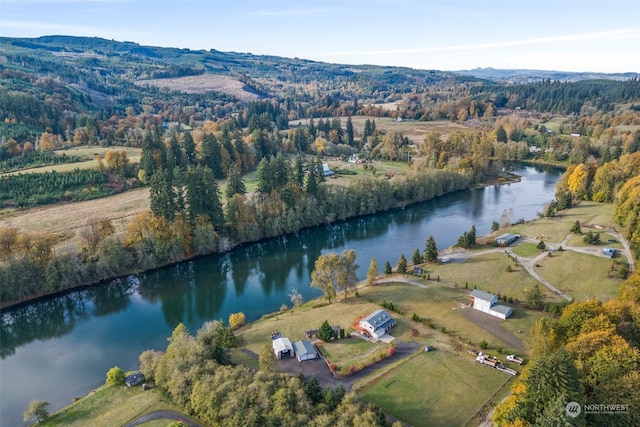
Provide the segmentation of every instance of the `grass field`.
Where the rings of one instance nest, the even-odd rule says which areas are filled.
[[[340,367],[348,367],[352,365],[356,366],[360,362],[364,362],[370,357],[384,350],[389,346],[381,341],[375,343],[361,339],[342,339],[325,343],[318,346],[321,353],[332,363]]]
[[[540,251],[537,247],[537,243],[527,242],[523,242],[518,244],[510,250],[519,257],[532,258],[538,255]]]
[[[578,301],[585,301],[591,298],[595,298],[605,301],[618,297],[618,287],[622,280],[607,277],[610,268],[612,263],[611,259],[568,251],[555,252],[553,258],[546,257],[537,264],[541,266],[535,270],[552,284]],[[581,266],[577,270],[568,266]]]
[[[441,283],[452,286],[456,286],[463,289],[467,286],[470,291],[475,286],[479,289],[524,301],[526,297],[526,292],[531,289],[538,282],[530,276],[523,267],[517,265],[502,253],[490,253],[465,260],[462,264],[458,263],[442,264],[428,268],[434,271],[430,276],[439,275]],[[563,301],[560,297],[544,287],[540,287],[547,300],[558,302]],[[506,271],[509,266],[513,270],[510,272]]]
[[[123,425],[142,415],[158,410],[170,410],[181,412],[178,408],[170,403],[155,389],[144,391],[139,386],[130,388],[123,386],[102,386],[84,397],[50,416],[47,420],[37,425],[48,426],[83,427],[89,424],[95,427],[107,427]],[[164,426],[171,422],[163,419],[150,424],[143,425]]]
[[[506,392],[506,385],[513,378],[494,369],[475,363],[473,357],[437,350],[429,353],[419,353],[375,381],[359,390],[365,400],[378,405],[394,416],[414,426],[452,426],[475,425],[477,410],[490,402],[497,404]]]
[[[41,173],[54,171],[59,172],[69,172],[78,169],[93,169],[97,167],[96,155],[100,155],[103,161],[109,151],[115,151],[126,150],[128,158],[131,163],[139,163],[142,149],[137,148],[123,147],[80,146],[82,147],[74,147],[67,149],[54,151],[61,156],[63,153],[69,156],[74,156],[83,160],[75,163],[68,163],[41,167],[37,167],[8,173],[7,175],[23,174],[28,173]]]
[[[615,206],[612,204],[601,204],[593,202],[583,201],[569,210],[562,211],[560,216],[552,218],[543,218],[532,221],[526,224],[513,226],[505,230],[505,232],[516,233],[538,240],[542,239],[546,242],[559,243],[570,233],[570,230],[577,219],[582,225],[598,225],[603,227],[614,226],[613,217]],[[588,231],[588,228],[583,228],[584,232]]]

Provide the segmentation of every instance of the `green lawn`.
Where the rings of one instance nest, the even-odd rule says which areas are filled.
[[[526,292],[531,289],[538,282],[530,276],[524,268],[518,266],[503,253],[491,253],[467,259],[462,263],[450,263],[429,267],[434,273],[430,276],[440,275],[440,280],[443,284],[460,288],[468,287],[468,292],[476,287],[478,289],[524,301],[526,297]],[[540,287],[548,301],[559,302],[563,299],[546,288]],[[511,267],[511,272],[506,270]]]
[[[53,414],[45,421],[38,425],[43,426],[74,426],[83,427],[89,425],[96,427],[102,426],[107,427],[123,425],[142,415],[158,410],[170,410],[181,412],[178,408],[171,404],[154,388],[144,392],[140,386],[130,388],[123,386],[102,386],[79,400]],[[168,425],[169,422],[162,424],[149,424],[155,426]]]
[[[488,367],[475,363],[472,355],[458,354],[438,350],[428,353],[421,352],[363,388],[358,390],[365,400],[378,405],[390,414],[414,426],[461,426],[467,424],[476,425],[475,418],[478,409],[491,402],[498,403],[507,391],[505,386],[513,377]]]
[[[598,225],[604,227],[611,226],[615,226],[613,219],[613,214],[615,207],[613,204],[603,204],[592,202],[582,201],[577,205],[568,210],[562,211],[559,216],[552,218],[543,218],[521,225],[517,225],[504,230],[504,232],[515,233],[538,240],[543,238],[545,242],[560,243],[566,236],[570,234],[570,230],[577,219],[582,224]],[[586,227],[583,231],[587,231]]]
[[[375,355],[387,349],[388,345],[379,341],[375,343],[362,339],[355,338],[331,341],[318,346],[321,353],[332,363],[340,367],[347,369],[352,365],[356,366],[360,365],[364,366],[369,359]]]
[[[527,258],[531,258],[537,256],[541,252],[537,248],[537,244],[530,242],[523,242],[514,246],[509,250],[518,256]]]
[[[614,248],[620,250],[624,248],[621,243],[617,241],[617,239],[611,235],[603,231],[589,229],[587,228],[582,228],[583,234],[581,235],[575,234],[571,236],[567,242],[567,246],[584,247],[595,247],[600,248],[609,247]],[[592,245],[584,242],[584,236],[589,230],[594,234],[599,234],[601,243],[600,245]],[[608,240],[615,240],[615,242],[611,242]]]
[[[612,264],[611,259],[568,251],[554,252],[553,257],[546,257],[537,264],[541,267],[536,267],[536,271],[553,285],[569,295],[577,301],[585,301],[591,298],[595,298],[605,301],[618,297],[618,286],[622,283],[620,279],[609,278],[608,274]],[[571,268],[571,266],[579,266],[579,268]]]

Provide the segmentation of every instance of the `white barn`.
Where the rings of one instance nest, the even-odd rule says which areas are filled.
[[[273,340],[272,343],[272,347],[275,354],[278,359],[282,359],[281,358],[288,353],[289,357],[294,357],[294,349],[289,339],[284,337],[280,337]]]
[[[470,295],[472,300],[470,305],[475,309],[502,319],[505,319],[511,315],[513,311],[512,308],[502,305],[497,304],[498,302],[498,296],[478,289],[472,291]]]
[[[317,350],[310,341],[304,340],[296,341],[293,345],[297,359],[300,361],[316,359],[318,356]]]
[[[379,309],[359,321],[359,326],[368,331],[373,338],[379,338],[387,333],[392,327],[396,326],[396,322],[386,310]]]

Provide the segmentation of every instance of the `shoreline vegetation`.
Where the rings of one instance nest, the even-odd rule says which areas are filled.
[[[403,274],[379,275],[373,285],[365,285],[366,281],[360,282],[355,295],[329,302],[319,297],[293,308],[268,314],[237,329],[236,347],[230,353],[230,362],[256,370],[263,363],[246,357],[246,353],[259,354],[270,339],[268,331],[278,330],[291,339],[302,339],[304,330],[317,326],[326,318],[350,331],[353,319],[391,302],[396,309],[393,314],[399,323],[390,333],[400,341],[418,343],[420,350],[413,350],[410,355],[392,358],[391,362],[339,380],[348,381],[357,398],[378,405],[385,413],[403,421],[419,425],[425,412],[430,414],[429,420],[444,425],[475,425],[490,412],[494,405],[509,394],[508,390],[517,379],[479,365],[466,353],[479,347],[489,354],[502,358],[514,352],[526,359],[525,366],[533,362],[531,350],[536,344],[533,331],[541,319],[552,320],[554,315],[539,309],[530,309],[522,298],[509,304],[517,308],[512,318],[498,325],[478,324],[465,314],[469,285],[494,292],[489,282],[501,282],[478,270],[478,264],[485,264],[485,268],[499,270],[499,275],[510,277],[519,273],[503,268],[504,255],[497,259],[480,245],[465,252],[475,260],[470,264],[465,262],[466,258],[443,264],[423,264],[432,274],[430,279],[416,276],[409,279]],[[556,218],[546,218],[511,226],[503,230],[522,233],[524,239],[514,247],[513,251],[542,235],[553,236],[547,243],[554,245],[561,243],[575,217],[584,225],[604,221],[612,209],[609,205],[582,201]],[[111,413],[109,407],[103,407],[104,400],[86,402],[100,390],[105,393],[104,386],[53,414],[44,425],[59,425],[56,420],[63,422],[69,421],[68,416],[79,426],[83,417],[76,417],[73,408],[82,404],[88,417]],[[358,367],[358,355],[351,348],[362,351],[359,338],[326,341],[334,355],[342,354],[347,363]],[[130,413],[129,406],[134,405],[142,392],[126,391],[126,396],[133,397],[117,399],[117,406]],[[459,411],[455,414],[429,402],[447,401],[454,397],[458,399]],[[449,380],[435,382],[415,375],[416,370],[426,368]],[[428,398],[413,399],[405,387],[423,386]],[[516,336],[524,342],[526,350],[514,348],[505,340],[505,336]],[[572,263],[586,262],[594,253],[566,259]],[[390,393],[399,393],[404,398],[391,402],[385,398]],[[431,344],[437,351],[426,354],[421,348]],[[463,399],[470,388],[474,390],[474,399]],[[543,298],[553,301],[552,295],[545,289]],[[110,394],[122,395],[122,390],[113,388]],[[175,331],[169,342],[179,342]],[[556,251],[551,259],[566,256]],[[471,276],[476,278],[465,281],[464,272]],[[509,365],[521,373],[522,367]],[[280,365],[279,372],[289,372]],[[477,239],[486,242],[486,235]],[[587,303],[580,297],[578,304]]]
[[[90,269],[95,269],[101,260],[82,263],[81,254],[59,256],[64,263],[64,258],[74,257],[66,265],[56,266],[56,257],[47,260],[41,274],[46,274],[49,268],[58,269],[52,273],[61,283],[63,279],[69,281],[78,280],[73,284],[67,285],[48,283],[48,287],[55,286],[54,290],[35,292],[22,298],[9,299],[0,301],[0,310],[6,310],[36,301],[101,284],[111,280],[151,271],[216,253],[224,253],[244,244],[256,243],[262,240],[285,235],[320,226],[325,226],[337,222],[401,208],[405,206],[430,200],[451,193],[472,188],[470,182],[457,173],[442,171],[432,171],[424,173],[416,173],[411,176],[412,182],[405,178],[403,183],[395,184],[394,189],[385,178],[362,177],[354,186],[357,186],[350,196],[362,205],[366,193],[371,193],[369,184],[379,188],[388,200],[370,204],[351,215],[342,215],[328,214],[323,218],[311,219],[312,223],[280,234],[269,235],[265,229],[268,224],[262,224],[261,237],[256,240],[251,239],[235,241],[215,233],[215,241],[208,246],[209,250],[173,255],[168,259],[139,266],[135,266],[118,271],[118,264],[127,265],[123,258],[129,250],[119,241],[112,241],[111,252],[119,251],[115,265],[105,266],[103,272],[106,276],[82,281],[83,275],[91,275]],[[518,182],[519,176],[511,175],[507,178],[500,177],[478,186],[497,185]],[[11,266],[5,266],[0,271],[0,280],[9,281],[8,277],[13,274]],[[327,207],[339,203],[347,203],[349,195],[344,195],[338,200],[326,202]],[[416,191],[414,187],[427,187],[427,191]],[[331,197],[331,192],[326,190],[326,198]],[[134,249],[130,256],[139,256]],[[77,268],[82,272],[74,271],[64,271]],[[342,188],[353,189],[354,185]],[[407,188],[402,192],[403,185]]]

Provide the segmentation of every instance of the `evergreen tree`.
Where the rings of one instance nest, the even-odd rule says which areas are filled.
[[[165,169],[160,169],[153,174],[150,181],[150,209],[153,214],[158,217],[162,217],[170,221],[174,220],[176,213],[176,196],[169,177],[169,172]]]
[[[196,161],[196,150],[195,143],[192,136],[190,132],[186,132],[183,137],[182,144],[182,149],[184,153],[185,159],[185,166],[195,165]]]
[[[415,249],[412,256],[412,263],[415,265],[422,263],[422,256],[418,248],[415,248]]]
[[[298,155],[295,159],[294,172],[294,180],[296,184],[300,189],[304,188],[304,166],[302,156]]]
[[[389,261],[386,261],[385,264],[384,270],[384,274],[388,275],[392,274],[392,269],[391,265]]]
[[[401,255],[396,267],[396,272],[400,274],[406,274],[407,270],[407,260],[404,254],[401,254]]]
[[[425,262],[437,262],[438,258],[438,251],[436,243],[434,238],[431,234],[426,241],[424,257]]]
[[[571,228],[570,231],[572,233],[578,234],[582,234],[580,223],[579,219],[578,221],[577,219]]]
[[[312,403],[315,405],[321,402],[323,398],[322,389],[318,380],[315,376],[312,376],[310,380],[305,384],[305,393]]]
[[[474,223],[471,228],[468,234],[468,241],[469,247],[472,246],[476,245],[476,228]]]
[[[202,161],[202,165],[207,167],[212,170],[216,179],[220,179],[224,177],[224,174],[222,168],[222,159],[221,148],[215,137],[212,133],[205,133],[201,145]]]
[[[494,232],[498,231],[500,229],[500,225],[497,221],[493,221],[491,227],[491,231]]]
[[[354,146],[354,129],[351,117],[350,115],[347,119],[346,124],[346,144],[350,146]]]
[[[317,334],[318,338],[326,342],[327,342],[334,338],[334,332],[331,326],[327,320],[325,320],[321,325],[318,330]]]
[[[227,182],[227,186],[225,192],[226,198],[231,198],[234,194],[238,194],[243,195],[246,193],[246,187],[241,177],[236,164],[234,162],[230,167],[227,173],[228,177]]]

